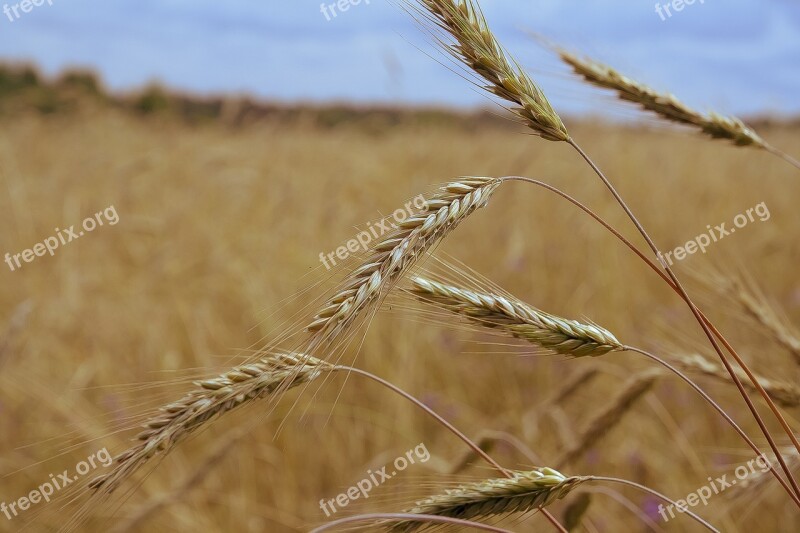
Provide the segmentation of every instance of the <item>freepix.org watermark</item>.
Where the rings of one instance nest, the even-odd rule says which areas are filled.
[[[6,253],[4,261],[12,272],[22,267],[22,263],[32,263],[37,257],[41,257],[48,253],[52,257],[58,248],[69,243],[94,230],[99,226],[103,226],[105,222],[112,226],[119,222],[119,217],[113,205],[101,211],[96,213],[91,217],[87,217],[81,224],[81,229],[75,230],[75,224],[64,230],[54,228],[55,235],[46,238],[32,247],[16,254]]]
[[[11,22],[19,19],[23,14],[30,13],[34,7],[39,7],[46,3],[51,7],[53,4],[53,0],[22,0],[22,1],[11,5],[7,4],[3,4],[3,12]]]
[[[666,522],[676,517],[675,510],[683,514],[690,508],[701,504],[705,506],[712,497],[721,493],[752,475],[758,472],[765,473],[770,470],[771,465],[766,456],[762,454],[755,459],[749,461],[745,464],[737,466],[734,472],[735,479],[727,474],[717,478],[708,477],[709,483],[686,496],[685,500],[679,500],[669,506],[659,505],[658,511],[662,518]]]
[[[710,245],[719,241],[752,223],[757,220],[764,222],[770,219],[771,215],[765,201],[750,208],[734,217],[732,227],[728,227],[727,222],[715,226],[707,225],[707,232],[699,235],[693,239],[669,252],[665,253],[659,252],[658,259],[663,266],[672,266],[675,261],[681,261],[700,250],[704,255]]]
[[[655,11],[660,17],[662,21],[665,21],[673,16],[673,12],[680,12],[687,6],[693,5],[697,2],[704,4],[706,0],[672,0],[663,4],[659,3],[655,3]]]
[[[320,499],[320,508],[329,517],[340,509],[346,507],[352,501],[361,498],[368,499],[371,491],[392,478],[396,475],[417,462],[424,463],[430,459],[430,455],[424,443],[420,443],[416,447],[397,457],[391,464],[387,465],[376,471],[368,470],[367,476],[334,498],[328,500]],[[391,467],[391,472],[388,471]]]
[[[420,210],[424,209],[428,206],[423,195],[419,195],[406,203],[403,208],[398,209],[389,217],[375,223],[367,223],[367,229],[357,234],[355,238],[351,239],[331,253],[326,254],[320,253],[319,257],[324,266],[329,270],[336,265],[336,259],[343,260],[347,259],[352,253],[368,250],[369,245],[373,240],[378,239],[391,230],[397,228],[397,224],[401,223],[414,214],[413,208]]]
[[[49,502],[53,495],[99,467],[109,467],[114,460],[107,449],[103,449],[90,455],[87,459],[78,463],[75,467],[73,475],[68,469],[57,475],[50,474],[50,480],[42,484],[27,495],[9,503],[4,501],[0,503],[0,511],[9,521],[16,517],[22,512],[26,511],[35,505],[42,502]]]
[[[359,5],[363,2],[364,4],[369,5],[371,0],[337,0],[337,1],[329,4],[325,3],[321,3],[320,10],[328,22],[337,17],[339,13],[343,13],[349,10],[351,7]]]

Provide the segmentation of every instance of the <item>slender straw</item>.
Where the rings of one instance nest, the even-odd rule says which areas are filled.
[[[677,507],[681,507],[675,502],[666,496],[648,487],[629,480],[611,477],[597,476],[587,476],[587,479],[591,481],[600,481],[621,484],[633,487],[648,493],[656,497]],[[709,530],[716,533],[720,533],[719,531],[703,519],[691,511],[687,509],[684,512]]]
[[[507,470],[502,467],[476,444],[459,430],[446,420],[419,400],[402,389],[384,379],[377,376],[367,371],[352,367],[337,365],[333,369],[333,371],[344,371],[354,373],[370,379],[388,388],[413,403],[434,418],[470,447],[473,451],[486,461],[502,474],[508,477],[512,477]]]
[[[785,161],[797,168],[800,169],[800,161],[799,161],[790,155],[778,149],[769,145],[765,147],[767,151],[781,158]]]

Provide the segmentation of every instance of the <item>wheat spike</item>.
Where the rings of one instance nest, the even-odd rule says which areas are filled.
[[[697,372],[714,378],[722,382],[732,384],[729,373],[720,365],[699,354],[679,355],[674,358],[682,368],[687,370]],[[784,407],[791,408],[800,406],[800,389],[791,383],[775,381],[762,376],[755,375],[757,380],[772,399]],[[748,378],[745,372],[737,366],[735,370],[742,382],[743,386],[752,392],[756,392],[756,388]]]
[[[476,292],[418,277],[414,277],[412,293],[425,302],[431,303],[487,327],[499,329],[533,344],[557,353],[576,357],[599,356],[609,352],[624,350],[623,346],[612,333],[598,326],[558,317],[536,309],[514,298]]]
[[[349,327],[357,316],[369,305],[385,295],[387,287],[396,280],[431,246],[443,238],[476,209],[483,207],[501,182],[498,178],[464,177],[443,187],[435,194],[426,200],[422,210],[401,223],[374,247],[369,258],[342,283],[338,293],[325,304],[306,328],[314,334],[308,351],[313,351],[315,341],[323,340],[329,342],[339,333]]]
[[[505,51],[491,31],[480,9],[473,0],[416,0],[428,12],[413,8],[434,25],[448,33],[457,43],[451,46],[444,44],[448,53],[464,63],[488,83],[483,88],[490,93],[513,104],[511,111],[540,136],[550,141],[566,141],[570,138],[562,121],[547,99],[544,93],[515,60]]]
[[[403,512],[413,514],[443,516],[462,519],[472,519],[518,512],[525,512],[543,508],[564,497],[588,479],[581,477],[567,477],[557,471],[547,467],[524,471],[511,471],[512,477],[492,479],[461,485],[442,494],[432,496],[417,502],[414,507]],[[399,522],[386,527],[391,531],[402,532],[412,532],[425,526],[418,522]]]
[[[683,104],[672,94],[659,92],[616,71],[611,67],[588,58],[581,58],[563,50],[558,50],[559,55],[563,61],[572,67],[573,71],[591,84],[616,91],[620,99],[637,104],[646,110],[650,111],[667,120],[698,128],[705,134],[716,139],[727,139],[739,146],[746,146],[750,145],[765,149],[771,148],[757,133],[743,123],[740,119],[711,112],[704,114],[694,110]]]
[[[280,387],[289,388],[312,381],[325,372],[333,370],[334,366],[309,356],[293,354],[279,354],[245,365],[239,366],[215,378],[197,382],[197,389],[190,392],[179,400],[161,408],[159,414],[146,421],[143,426],[145,430],[136,437],[139,443],[114,458],[113,466],[110,472],[91,481],[90,488],[111,492],[124,480],[155,455],[168,453],[174,446],[194,431],[212,419],[257,399],[267,397]]]

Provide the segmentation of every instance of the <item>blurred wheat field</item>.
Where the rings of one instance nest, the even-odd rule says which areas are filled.
[[[13,501],[100,448],[123,451],[131,434],[114,432],[126,419],[177,396],[169,387],[148,385],[215,373],[250,346],[257,345],[330,285],[318,254],[333,251],[363,227],[431,187],[463,175],[520,175],[545,180],[580,198],[638,243],[624,216],[590,171],[565,146],[535,141],[515,128],[400,125],[376,130],[347,126],[331,129],[266,121],[237,129],[214,123],[191,127],[173,119],[142,119],[110,110],[85,110],[75,117],[26,115],[3,119],[0,144],[0,253],[17,253],[113,204],[119,224],[100,228],[13,272],[3,265],[0,298],[0,501]],[[480,462],[458,477],[442,474],[464,454],[464,445],[406,402],[369,382],[336,375],[316,392],[289,391],[273,412],[251,406],[216,423],[176,449],[123,501],[94,509],[81,530],[106,531],[169,493],[174,496],[136,530],[145,531],[305,531],[327,519],[318,504],[355,484],[369,470],[424,442],[432,458],[407,470],[340,513],[398,510],[445,483],[492,476]],[[702,272],[715,265],[744,267],[794,324],[800,320],[798,172],[769,155],[706,141],[680,131],[585,122],[569,127],[616,183],[663,249],[669,250],[764,201],[771,219],[754,223],[675,266],[682,273]],[[488,428],[518,437],[549,465],[629,377],[651,365],[631,354],[612,354],[590,362],[553,356],[522,357],[525,347],[496,346],[479,333],[445,328],[389,300],[365,334],[344,356],[417,396],[471,437]],[[591,219],[550,192],[511,182],[435,251],[438,257],[453,257],[541,309],[602,324],[624,341],[668,355],[678,347],[697,351],[705,340],[683,304],[643,264]],[[564,473],[614,475],[652,486],[677,499],[753,457],[734,433],[681,382],[665,376],[607,437]],[[799,526],[790,502],[772,481],[756,495],[729,490],[696,511],[728,531],[793,531]],[[701,304],[760,374],[797,383],[798,369],[791,356],[728,303],[698,285]],[[580,531],[647,531],[646,523],[611,494],[596,493]],[[10,521],[0,515],[0,531],[54,531],[64,522],[63,500],[39,505]],[[561,405],[538,409],[565,381],[588,365],[598,366],[601,376]],[[758,434],[734,388],[699,378],[751,435]],[[695,530],[685,516],[661,524],[651,499],[626,489],[620,492],[667,531]],[[789,153],[800,154],[800,131],[775,127],[761,133]],[[247,428],[187,491],[180,488],[238,428]],[[522,468],[531,461],[503,442],[491,454],[507,468]],[[500,523],[517,531],[538,531],[550,527],[541,517],[511,517]],[[569,498],[550,509],[561,517]]]

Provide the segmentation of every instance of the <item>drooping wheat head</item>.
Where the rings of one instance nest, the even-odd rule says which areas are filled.
[[[562,318],[543,312],[512,297],[476,292],[415,276],[411,293],[422,300],[490,328],[495,328],[535,345],[556,353],[575,357],[598,356],[614,351],[620,351],[625,348],[612,333],[598,326]]]
[[[456,41],[452,47],[441,41],[447,52],[463,63],[488,83],[482,87],[487,91],[512,104],[511,111],[540,136],[550,141],[567,141],[570,137],[561,119],[551,105],[543,92],[524,70],[502,47],[490,29],[480,8],[473,0],[405,0],[406,4],[433,25],[447,33]],[[412,1],[420,4],[422,9],[409,6]]]
[[[334,369],[333,365],[306,355],[290,354],[279,354],[245,365],[239,366],[215,378],[197,382],[197,388],[179,400],[160,408],[159,414],[146,421],[143,426],[145,430],[136,437],[138,443],[114,458],[111,469],[108,473],[96,478],[90,482],[90,488],[109,493],[154,456],[166,454],[183,439],[211,420],[255,400],[269,396],[280,387],[289,388],[314,380],[323,373]]]
[[[500,478],[465,484],[417,502],[414,507],[403,512],[414,514],[442,516],[464,519],[484,518],[502,514],[530,511],[543,508],[564,497],[588,479],[581,477],[568,477],[555,470],[546,467],[525,471],[513,471],[511,478]],[[387,527],[390,531],[409,532],[422,528],[424,524],[417,522],[398,522]]]
[[[597,86],[615,91],[620,99],[637,104],[646,110],[650,111],[665,119],[699,129],[705,134],[716,139],[727,139],[739,146],[753,146],[764,149],[769,147],[765,140],[736,117],[726,116],[712,112],[705,114],[692,109],[681,102],[672,94],[659,92],[618,72],[609,66],[585,57],[579,57],[563,50],[558,50],[559,55],[564,62],[571,66],[574,72],[582,77],[588,82]]]
[[[436,194],[425,200],[423,209],[402,222],[373,248],[370,255],[340,286],[337,293],[323,305],[307,328],[313,334],[307,352],[314,352],[320,343],[328,343],[340,333],[350,327],[354,320],[369,306],[385,296],[392,284],[432,246],[443,238],[474,211],[483,206],[502,181],[494,178],[476,177],[464,177],[441,188]]]

